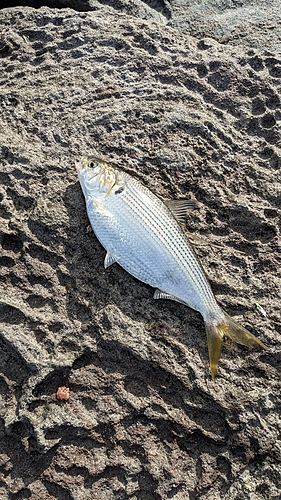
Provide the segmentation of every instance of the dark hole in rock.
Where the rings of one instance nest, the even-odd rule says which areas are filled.
[[[16,307],[10,305],[3,302],[1,302],[0,305],[0,315],[1,321],[5,322],[8,324],[18,324],[23,323],[25,319],[25,315],[24,314],[21,310]]]
[[[14,260],[14,259],[8,256],[2,256],[0,259],[0,267],[6,267],[10,268],[14,266],[16,264]]]
[[[7,432],[17,439],[20,439],[31,436],[33,432],[32,424],[31,426],[30,422],[26,419],[22,420],[24,421],[18,421],[11,424]]]
[[[18,235],[14,234],[3,234],[1,244],[3,249],[6,250],[11,250],[15,252],[19,252],[22,248],[23,247],[23,243]]]
[[[261,125],[265,128],[269,128],[273,127],[276,123],[276,121],[273,115],[269,113],[265,115],[261,118]]]
[[[34,389],[33,393],[35,397],[39,397],[43,395],[50,395],[56,392],[57,388],[60,386],[65,386],[68,380],[70,372],[70,368],[66,367],[58,367],[50,373],[41,381],[37,385]]]
[[[47,304],[49,300],[39,295],[33,294],[26,299],[31,308],[40,308]]]

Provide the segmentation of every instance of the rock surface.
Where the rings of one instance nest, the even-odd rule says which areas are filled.
[[[197,1],[183,0],[173,0],[171,3],[171,19],[170,24],[188,34],[197,37],[211,37],[223,44],[236,45],[241,44],[245,46],[257,48],[262,50],[266,49],[275,53],[281,53],[281,3],[277,0],[201,0]]]
[[[121,11],[126,14],[177,28],[185,33],[198,38],[209,37],[213,38],[222,44],[231,45],[242,45],[259,49],[266,49],[275,53],[281,53],[281,4],[279,0],[230,0],[105,0],[2,0],[2,5],[6,7],[19,5],[37,7],[45,6],[61,8],[69,7],[79,11],[96,11],[101,9],[107,12]]]
[[[0,133],[2,156],[0,175],[1,272],[0,443],[0,499],[144,500],[226,499],[278,499],[280,494],[280,338],[281,326],[280,303],[280,79],[281,57],[258,50],[223,46],[210,38],[196,39],[170,28],[107,10],[85,13],[63,10],[17,8],[0,11],[1,116]],[[261,354],[225,341],[216,385],[210,381],[205,333],[201,316],[182,305],[166,301],[152,301],[153,291],[116,266],[103,270],[104,251],[89,230],[83,197],[75,174],[74,160],[86,152],[98,154],[138,177],[156,193],[167,198],[195,197],[202,207],[187,220],[188,230],[196,235],[195,246],[219,301],[227,311],[265,342],[269,349]],[[56,399],[58,388],[69,387],[69,399]],[[253,305],[258,302],[267,310],[267,318],[260,316]]]

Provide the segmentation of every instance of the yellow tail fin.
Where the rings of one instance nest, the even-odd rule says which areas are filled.
[[[224,336],[226,336],[238,343],[248,346],[258,347],[264,349],[266,348],[264,344],[244,328],[238,324],[228,315],[224,313],[225,317],[223,321],[217,324],[213,321],[209,323],[207,321],[205,324],[208,346],[211,375],[214,381],[220,356],[221,348]]]

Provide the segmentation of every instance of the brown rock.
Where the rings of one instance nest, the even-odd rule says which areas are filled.
[[[280,58],[257,50],[223,46],[209,38],[201,41],[164,26],[105,11],[79,13],[68,10],[20,8],[0,11],[1,100],[0,133],[2,155],[0,196],[1,202],[1,284],[0,311],[3,327],[0,338],[0,454],[4,459],[0,467],[3,498],[132,499],[277,499],[280,491],[280,378],[280,202]],[[137,281],[117,265],[103,271],[104,252],[92,232],[85,231],[88,224],[83,197],[75,174],[74,160],[85,153],[96,153],[136,176],[164,198],[196,197],[202,208],[188,218],[188,229],[207,244],[196,243],[197,251],[220,304],[270,347],[262,354],[225,342],[216,385],[210,381],[206,340],[202,319],[196,312],[173,302],[152,300],[153,289]],[[74,396],[64,405],[53,397],[59,386],[70,386]],[[260,316],[253,305],[258,302],[266,309],[267,318]]]

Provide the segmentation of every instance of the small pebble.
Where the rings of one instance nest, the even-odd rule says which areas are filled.
[[[68,400],[70,396],[70,392],[69,388],[62,386],[57,389],[56,396],[58,400],[62,401],[66,401]]]

